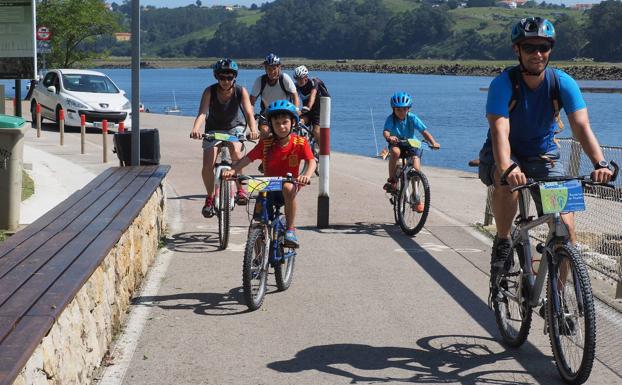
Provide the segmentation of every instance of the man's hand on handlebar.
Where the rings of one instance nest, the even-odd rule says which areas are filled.
[[[225,178],[230,178],[236,175],[236,170],[234,169],[230,169],[222,171],[222,176]]]
[[[437,150],[441,148],[440,144],[438,142],[434,141],[434,142],[429,143],[430,148],[434,150]]]
[[[598,183],[608,183],[611,179],[613,175],[613,171],[612,171],[608,168],[601,168],[593,171],[592,170],[591,177],[592,181]]]
[[[296,180],[299,184],[306,185],[310,184],[310,177],[302,174],[297,177]]]
[[[390,136],[385,138],[387,142],[391,143],[392,144],[397,144],[399,140],[397,136]]]
[[[510,187],[516,187],[522,185],[527,184],[527,177],[517,165],[516,164],[515,168],[510,171],[507,175],[505,179]],[[507,169],[503,171],[507,173]]]
[[[256,129],[254,130],[250,130],[249,134],[248,135],[248,139],[253,140],[257,140],[259,138],[260,134],[258,130]]]
[[[198,128],[196,130],[193,128],[190,134],[190,138],[195,139],[202,139],[202,134]]]

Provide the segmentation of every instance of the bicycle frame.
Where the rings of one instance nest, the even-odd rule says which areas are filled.
[[[231,166],[223,161],[216,164],[214,171],[215,178],[214,179],[214,206],[219,208],[220,198],[220,185],[222,172],[226,170],[230,170]],[[235,199],[230,199],[230,206],[232,210],[235,205]],[[234,190],[230,191],[233,198],[234,193]]]
[[[274,265],[284,259],[288,259],[297,253],[293,249],[280,255],[279,254],[279,239],[280,235],[285,233],[286,229],[282,219],[282,215],[280,211],[280,206],[278,206],[268,202],[267,192],[263,191],[256,198],[261,210],[258,219],[252,218],[250,226],[264,226],[265,229],[270,241],[268,261],[273,265]],[[257,221],[259,223],[253,223],[253,221]]]

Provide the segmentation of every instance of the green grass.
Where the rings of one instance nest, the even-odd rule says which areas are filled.
[[[33,179],[24,171],[22,171],[22,195],[21,200],[23,201],[27,199],[34,194],[34,192],[35,188]]]
[[[4,239],[5,241],[7,237],[4,231],[0,230],[0,242],[4,241]]]

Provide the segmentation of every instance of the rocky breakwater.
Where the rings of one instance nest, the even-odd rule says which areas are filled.
[[[379,63],[365,63],[348,62],[344,63],[324,64],[308,64],[309,70],[322,71],[361,72],[384,73],[398,73],[463,76],[495,76],[503,71],[505,67],[496,65],[475,65],[455,63],[439,64],[417,64],[413,65],[405,64]],[[578,65],[561,65],[557,66],[553,63],[552,65],[565,71],[578,80],[622,80],[622,66]],[[291,65],[286,68],[295,67],[295,65]]]

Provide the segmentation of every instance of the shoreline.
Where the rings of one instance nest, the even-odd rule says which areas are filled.
[[[299,65],[304,64],[312,71],[353,72],[436,75],[455,76],[496,76],[507,67],[516,64],[512,61],[492,61],[488,63],[481,61],[454,62],[446,61],[406,60],[384,61],[356,60],[339,61],[319,60],[287,59],[283,67],[289,71]],[[596,63],[589,61],[583,62],[552,62],[552,66],[563,70],[577,80],[622,80],[622,64],[608,63]],[[157,59],[151,60],[147,59],[141,62],[142,69],[185,68],[210,69],[214,59],[173,59],[167,60]],[[111,69],[122,69],[131,67],[129,60],[119,59],[98,62],[94,63],[96,68]],[[240,69],[260,69],[260,59],[238,61]]]

